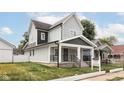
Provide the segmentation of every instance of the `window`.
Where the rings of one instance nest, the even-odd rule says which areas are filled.
[[[94,59],[97,60],[99,59],[99,51],[95,50],[94,51]]]
[[[30,56],[34,56],[34,50],[30,50]]]
[[[76,36],[76,32],[73,30],[71,30],[71,34],[72,36]]]
[[[83,61],[91,61],[91,50],[89,49],[83,49]]]
[[[55,49],[55,56],[58,56],[58,49]]]
[[[45,40],[45,33],[41,32],[41,40]]]

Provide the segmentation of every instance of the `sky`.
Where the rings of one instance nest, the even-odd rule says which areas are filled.
[[[31,22],[31,19],[36,19],[34,20],[42,21],[47,23],[52,24],[56,22],[71,13],[67,12],[0,12],[0,37],[1,37],[6,40],[16,45],[16,47],[19,43],[21,39],[22,41],[24,32],[28,31],[30,22]],[[117,38],[118,42],[115,44],[124,44],[124,13],[112,12],[78,12],[76,13],[80,20],[85,19],[91,20],[95,25],[96,27],[96,31],[97,35],[96,38],[100,38],[108,36],[115,36]]]

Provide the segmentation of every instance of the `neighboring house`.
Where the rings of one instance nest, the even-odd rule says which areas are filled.
[[[115,45],[111,47],[113,51],[112,52],[110,56],[109,54],[109,58],[112,59],[113,62],[118,63],[119,63],[124,61],[124,45]]]
[[[0,62],[4,63],[5,62],[13,62],[13,49],[16,48],[14,45],[7,41],[1,38],[0,39]]]
[[[112,48],[110,46],[102,44],[99,40],[94,40],[91,42],[94,42],[97,46],[94,50],[94,60],[97,60],[101,62],[102,63],[107,63],[111,61],[108,59],[108,55],[110,55],[112,51]]]
[[[29,61],[36,62],[49,63],[53,64],[57,64],[61,66],[79,66],[83,67],[85,66],[89,66],[93,67],[94,62],[98,64],[100,67],[100,63],[101,61],[97,59],[96,61],[94,58],[94,48],[96,52],[98,50],[103,50],[109,47],[105,46],[98,46],[94,43],[82,35],[83,28],[80,22],[80,21],[75,13],[73,13],[52,25],[50,24],[45,23],[33,20],[31,21],[29,29],[29,42],[25,45],[24,49],[25,53],[24,54],[28,56],[29,56]],[[97,46],[98,48],[98,49],[96,48]]]

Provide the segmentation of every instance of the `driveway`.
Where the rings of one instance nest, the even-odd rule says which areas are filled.
[[[121,72],[112,73],[108,73],[104,75],[91,78],[87,79],[82,80],[85,81],[83,80],[91,81],[106,81],[107,79],[111,79],[115,77],[124,77],[124,71],[119,71]]]

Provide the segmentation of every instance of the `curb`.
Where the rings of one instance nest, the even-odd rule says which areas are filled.
[[[115,69],[111,69],[110,72],[111,73],[122,71],[123,71],[123,68],[117,68]]]
[[[51,81],[77,81],[83,79],[94,77],[106,74],[106,72],[104,71],[99,71],[101,72],[96,72],[90,73],[79,75],[73,76],[62,78],[50,80]]]

